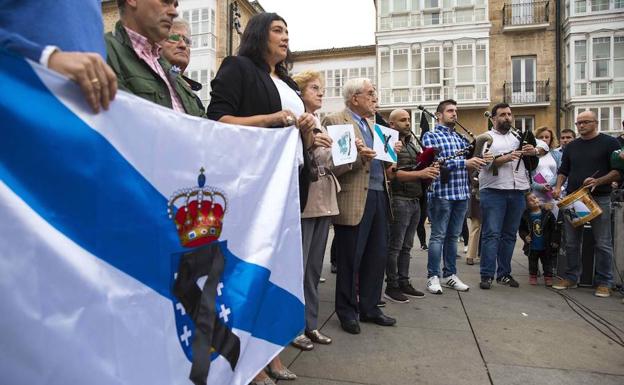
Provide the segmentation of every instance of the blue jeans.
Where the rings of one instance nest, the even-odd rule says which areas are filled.
[[[595,264],[595,282],[597,286],[604,286],[611,287],[613,282],[613,277],[611,268],[612,264],[613,252],[611,232],[611,209],[609,196],[602,196],[598,197],[593,197],[602,210],[602,214],[590,222],[595,242],[594,248]],[[567,219],[564,219],[564,228],[566,240],[565,248],[567,261],[567,268],[563,275],[566,278],[577,283],[581,270],[581,254],[580,250],[582,239],[583,225],[576,228],[571,225]]]
[[[406,199],[392,198],[393,219],[390,223],[389,229],[388,258],[386,268],[386,278],[387,286],[395,288],[409,283],[410,252],[413,246],[414,237],[419,223],[420,215],[420,204],[418,199]]]
[[[440,276],[440,264],[442,257],[444,262],[443,271],[443,277],[447,277],[456,273],[457,240],[461,231],[467,209],[468,200],[460,200],[452,201],[436,197],[432,197],[429,203],[429,208],[430,218],[432,222],[430,240],[428,254],[428,278],[434,276]]]
[[[497,279],[511,274],[511,260],[522,215],[526,206],[524,191],[491,189],[480,190],[480,204],[482,216],[482,246],[480,272],[482,278],[494,278],[495,269]]]

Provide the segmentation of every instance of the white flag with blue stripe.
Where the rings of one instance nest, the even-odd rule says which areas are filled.
[[[298,190],[299,136],[295,129],[274,130],[225,125],[211,121],[182,115],[120,91],[108,111],[93,115],[75,84],[31,62],[0,51],[0,301],[4,307],[0,323],[0,373],[8,385],[36,384],[189,384],[197,324],[193,318],[207,308],[186,309],[172,292],[181,260],[191,248],[183,248],[179,236],[200,237],[213,241],[206,246],[223,262],[219,276],[200,276],[193,288],[208,301],[213,321],[203,323],[225,338],[212,343],[212,350],[199,352],[210,359],[208,384],[245,384],[303,329],[302,265]],[[179,192],[190,193],[174,203],[171,217],[180,211],[189,222],[177,223],[168,215],[169,197]],[[213,288],[207,297],[202,291],[212,281]],[[194,208],[188,197],[205,202]],[[206,187],[199,187],[198,176],[205,178]],[[201,213],[207,222],[199,227]]]

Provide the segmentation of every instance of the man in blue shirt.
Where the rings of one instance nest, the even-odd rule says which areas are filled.
[[[0,0],[0,48],[27,58],[62,74],[78,83],[92,109],[97,113],[101,107],[107,109],[117,90],[116,76],[109,66],[104,62],[105,54],[101,0],[68,0],[64,1],[46,0]]]
[[[470,193],[468,174],[467,168],[478,168],[486,163],[483,159],[475,157],[468,159],[464,156],[459,156],[448,160],[441,166],[440,175],[431,185],[432,189],[429,193],[430,219],[432,223],[428,256],[428,273],[427,290],[434,294],[442,294],[441,284],[446,287],[461,291],[469,291],[469,286],[465,284],[457,277],[456,272],[457,241],[462,228]],[[466,148],[469,144],[466,139],[454,130],[457,119],[457,103],[453,100],[446,100],[439,103],[436,112],[437,124],[434,131],[427,132],[423,137],[423,144],[427,147],[433,147],[439,150],[438,157],[451,157]],[[440,277],[440,263],[443,255],[443,266],[442,277]]]

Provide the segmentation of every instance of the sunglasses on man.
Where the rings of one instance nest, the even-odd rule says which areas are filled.
[[[168,38],[169,41],[172,42],[178,43],[183,40],[186,44],[186,45],[190,46],[192,43],[191,39],[181,34],[170,34]]]

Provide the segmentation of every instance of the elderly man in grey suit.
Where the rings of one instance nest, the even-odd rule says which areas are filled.
[[[340,213],[333,220],[334,225],[337,260],[337,272],[335,308],[343,330],[352,334],[360,334],[359,320],[363,322],[370,322],[384,326],[391,326],[397,323],[395,319],[387,316],[376,306],[381,295],[387,252],[387,230],[389,211],[389,205],[384,162],[374,159],[376,154],[373,150],[374,126],[373,116],[375,111],[376,97],[375,90],[369,79],[358,78],[349,80],[344,84],[343,95],[346,107],[343,111],[328,115],[323,121],[323,126],[347,124],[353,125],[358,149],[358,157],[352,165],[352,169],[338,177],[342,189],[337,198]]]

